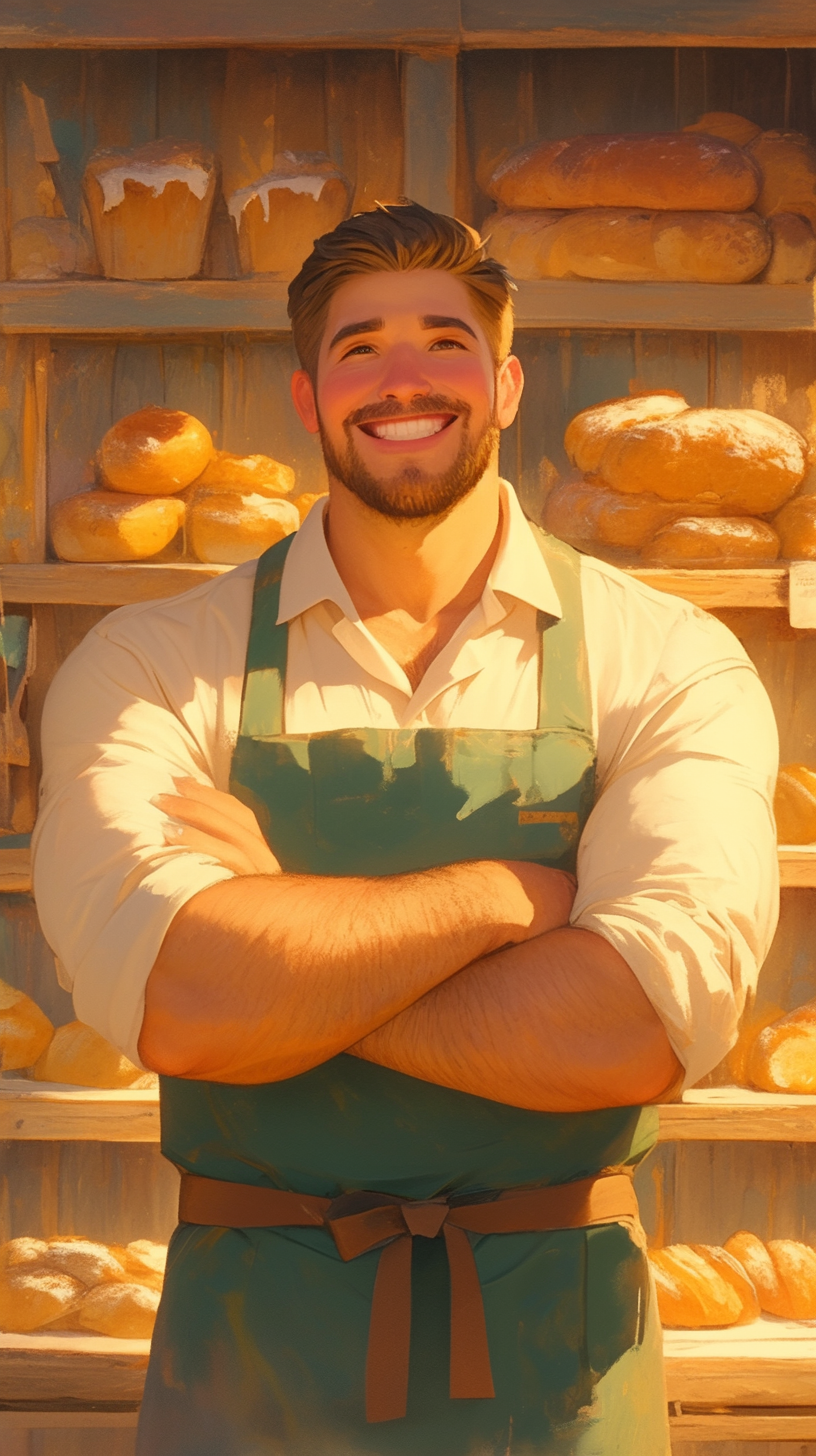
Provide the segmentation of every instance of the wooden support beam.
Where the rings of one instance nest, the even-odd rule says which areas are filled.
[[[455,53],[407,53],[403,65],[403,95],[405,151],[404,170],[406,196],[427,207],[446,214],[454,213],[456,154],[456,100],[457,66]]]

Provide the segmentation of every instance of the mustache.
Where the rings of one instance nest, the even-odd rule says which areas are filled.
[[[358,425],[385,419],[389,420],[420,415],[448,413],[464,417],[467,422],[471,412],[470,406],[463,400],[439,394],[429,394],[425,396],[417,396],[407,405],[400,405],[385,400],[380,402],[364,406],[350,413],[343,422],[346,430]]]

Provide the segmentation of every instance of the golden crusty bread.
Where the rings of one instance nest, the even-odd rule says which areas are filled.
[[[742,147],[747,146],[761,135],[761,128],[756,124],[736,113],[724,112],[706,112],[695,122],[682,129],[688,132],[700,132],[726,139]]]
[[[506,209],[571,209],[596,207],[737,212],[750,208],[759,193],[760,170],[751,156],[731,142],[705,133],[678,132],[613,135],[586,135],[564,140],[540,142],[512,153],[493,172],[488,191]]]
[[[48,1239],[45,1256],[45,1261],[50,1268],[69,1275],[89,1287],[105,1282],[124,1280],[125,1271],[121,1263],[106,1245],[76,1236]]]
[[[779,540],[773,528],[763,521],[748,517],[711,517],[692,516],[679,519],[661,528],[643,548],[641,558],[644,564],[679,568],[759,566],[771,564],[779,555]]]
[[[138,1283],[161,1292],[163,1285],[168,1250],[167,1246],[150,1240],[136,1240],[125,1246],[111,1245],[110,1252],[122,1267],[126,1281]]]
[[[761,1309],[766,1313],[789,1319],[802,1320],[816,1319],[816,1252],[804,1244],[790,1240],[770,1240],[766,1245],[756,1236],[746,1231],[739,1231],[726,1241],[725,1248],[742,1264],[756,1289]]]
[[[787,560],[816,560],[816,495],[803,495],[795,497],[786,504],[773,518],[773,526],[780,538],[781,555]]]
[[[564,448],[571,463],[581,472],[591,474],[597,471],[606,446],[613,437],[637,424],[668,418],[688,410],[688,404],[682,395],[671,389],[657,392],[636,394],[623,398],[611,399],[586,408],[575,415],[568,425],[564,437]]]
[[[85,1286],[78,1280],[64,1273],[44,1267],[23,1267],[6,1269],[0,1275],[0,1330],[24,1334],[49,1324],[77,1308],[86,1293]]]
[[[100,1284],[86,1294],[77,1311],[77,1327],[116,1338],[148,1339],[152,1334],[160,1298],[158,1291],[136,1283]]]
[[[54,1026],[32,999],[23,992],[0,979],[0,1071],[19,1070],[33,1065],[45,1050],[54,1034]]]
[[[105,484],[114,490],[150,496],[174,494],[190,485],[203,471],[214,454],[214,446],[209,431],[201,421],[183,411],[151,405],[120,419],[108,430],[101,443],[98,458]]]
[[[774,798],[774,811],[779,842],[785,844],[807,844],[816,842],[816,772],[805,765],[791,763],[780,766]]]
[[[747,1065],[748,1076],[753,1085],[761,1090],[802,1094],[816,1094],[816,999],[797,1008],[761,1031],[750,1049]]]
[[[688,1245],[679,1244],[648,1252],[655,1281],[661,1323],[668,1327],[690,1328],[723,1327],[734,1325],[741,1321],[744,1315],[743,1299],[734,1284],[724,1278],[712,1264]]]
[[[0,1271],[8,1269],[40,1265],[45,1261],[48,1247],[47,1241],[29,1236],[20,1236],[0,1245]]]
[[[236,565],[256,558],[272,545],[298,529],[301,520],[293,502],[251,494],[204,492],[192,494],[188,507],[187,540],[192,551],[199,561]]]
[[[709,1264],[726,1282],[734,1287],[742,1302],[742,1311],[737,1324],[749,1323],[760,1316],[761,1311],[757,1291],[741,1263],[723,1247],[696,1243],[690,1246],[694,1252]]]
[[[297,497],[293,502],[298,512],[301,524],[316,501],[324,499],[328,496],[328,492],[307,492]]]
[[[789,424],[757,410],[716,409],[690,409],[666,419],[645,422],[614,434],[604,449],[598,468],[599,477],[614,489],[635,493],[650,492],[668,500],[701,498],[715,505],[725,514],[734,508],[741,513],[763,515],[779,509],[797,490],[807,468],[807,447],[803,438]]]
[[[695,508],[691,502],[667,502],[652,494],[627,495],[590,480],[567,479],[556,484],[548,494],[544,507],[542,525],[554,535],[579,548],[590,549],[594,546],[605,546],[628,552],[638,551],[662,527],[683,516],[691,513]]]
[[[111,490],[92,490],[79,493],[54,504],[50,513],[50,531],[55,552],[63,561],[116,562],[143,560],[155,555],[169,545],[183,523],[186,504],[175,496],[141,496],[120,494]]]
[[[816,268],[816,236],[809,220],[794,213],[783,212],[767,217],[767,225],[771,239],[772,250],[770,262],[759,276],[759,282],[779,285],[804,282],[811,278]]]
[[[641,211],[598,207],[569,212],[507,212],[485,222],[485,232],[490,234],[489,251],[517,279],[580,278],[597,280],[744,283],[759,275],[771,259],[771,235],[765,222],[752,212]]]
[[[285,152],[275,155],[272,171],[229,197],[228,206],[237,231],[239,256],[244,273],[271,273],[287,278],[293,278],[311,251],[316,238],[334,229],[348,214],[352,193],[351,183],[326,154]]]
[[[82,182],[97,251],[105,277],[129,279],[168,279],[193,277],[200,269],[217,182],[214,154],[199,144],[161,139],[133,149],[98,151],[91,156]]]
[[[142,1071],[93,1029],[77,1020],[57,1029],[49,1045],[34,1067],[33,1074],[37,1080],[111,1089],[129,1087],[143,1076]]]
[[[216,451],[202,473],[193,484],[193,490],[205,489],[217,493],[234,491],[243,494],[257,494],[273,498],[290,496],[295,486],[295,472],[291,467],[262,454],[240,456],[224,451]]]
[[[761,171],[762,185],[754,205],[757,212],[763,217],[779,213],[794,213],[805,217],[816,229],[816,148],[804,134],[792,132],[766,131],[751,144],[748,154],[758,162]]]

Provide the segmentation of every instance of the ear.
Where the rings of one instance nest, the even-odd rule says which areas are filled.
[[[517,414],[524,384],[524,377],[522,367],[517,357],[511,353],[499,368],[496,383],[496,412],[499,428],[503,429],[512,424]]]
[[[299,369],[293,374],[291,382],[291,392],[294,405],[300,419],[308,432],[315,434],[319,432],[319,425],[316,401],[313,383],[309,374],[304,369]]]

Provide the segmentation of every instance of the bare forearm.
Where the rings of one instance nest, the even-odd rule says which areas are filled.
[[[682,1071],[660,1021],[626,962],[604,939],[588,931],[564,927],[471,964],[353,1047],[354,1054],[430,1082],[513,1105],[543,1111],[578,1111],[653,1101],[674,1084]]]
[[[140,1052],[146,1064],[167,1074],[234,1082],[280,1081],[322,1063],[391,1018],[474,959],[509,941],[522,939],[538,916],[517,873],[493,862],[445,867],[415,875],[366,879],[276,875],[247,876],[218,884],[194,897],[173,919],[148,981]],[[571,887],[565,885],[565,915],[569,914]]]

